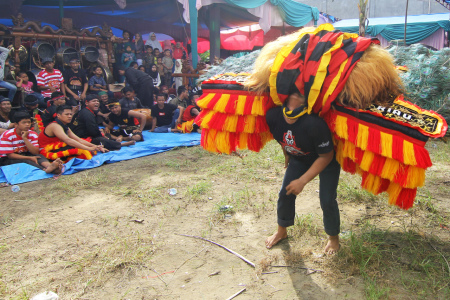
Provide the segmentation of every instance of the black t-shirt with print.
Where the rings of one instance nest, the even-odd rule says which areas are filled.
[[[64,82],[74,93],[79,92],[77,91],[83,92],[84,86],[88,81],[87,80],[86,73],[81,69],[80,68],[76,74],[70,67],[69,69],[65,70],[63,76],[64,74]]]
[[[291,157],[299,160],[309,165],[312,165],[314,161],[318,158],[319,154],[326,154],[334,149],[331,133],[325,121],[317,115],[310,115],[306,114],[301,117],[293,124],[288,124],[283,117],[282,107],[277,107],[267,111],[266,120],[270,130],[274,138],[287,152]]]
[[[134,117],[127,116],[130,110],[125,108],[123,108],[121,109],[121,113],[120,115],[116,115],[112,113],[110,113],[109,118],[110,121],[119,126],[123,125],[130,126],[135,126],[135,124]]]
[[[172,122],[173,114],[174,112],[177,108],[178,107],[172,104],[167,103],[163,105],[165,106],[161,109],[156,105],[152,106],[151,111],[151,115],[152,117],[157,119],[157,126],[161,126],[170,125]]]

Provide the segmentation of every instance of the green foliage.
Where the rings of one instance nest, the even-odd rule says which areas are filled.
[[[201,62],[208,63],[209,63],[210,59],[210,50],[208,50],[203,53],[199,54],[200,58],[201,58]]]

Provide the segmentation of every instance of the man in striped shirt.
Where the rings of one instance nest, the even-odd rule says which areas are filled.
[[[54,61],[50,58],[43,58],[42,61],[45,69],[40,72],[37,77],[37,85],[39,90],[41,90],[41,94],[46,98],[50,98],[52,93],[56,91],[61,92],[65,96],[66,96],[64,83],[64,79],[62,73],[58,70],[54,68]]]
[[[14,114],[14,121],[15,127],[3,133],[0,138],[0,166],[21,163],[25,163],[36,167],[43,170],[47,173],[53,173],[57,174],[61,173],[63,162],[59,159],[58,159],[51,163],[42,155],[39,153],[38,136],[35,132],[30,130],[31,126],[31,117],[27,112],[19,111]]]

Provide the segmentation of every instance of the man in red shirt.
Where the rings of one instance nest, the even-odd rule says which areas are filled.
[[[31,126],[31,116],[27,113],[29,112],[19,111],[14,114],[14,128],[10,129],[3,134],[0,139],[0,166],[21,163],[26,163],[41,169],[48,173],[61,173],[63,163],[60,159],[56,159],[54,162],[50,163],[43,155],[39,154],[38,136],[36,132],[30,130]]]
[[[66,96],[63,77],[62,73],[58,70],[54,68],[54,61],[50,58],[42,58],[42,62],[45,68],[45,69],[40,72],[37,77],[37,85],[39,90],[41,90],[41,94],[46,98],[50,98],[52,93],[57,91],[62,93],[65,97]]]

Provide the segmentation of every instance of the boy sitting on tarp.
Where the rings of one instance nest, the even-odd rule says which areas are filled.
[[[132,140],[137,141],[143,141],[144,139],[142,133],[144,129],[146,122],[146,116],[143,114],[126,108],[122,108],[119,102],[116,102],[116,100],[112,100],[108,105],[111,112],[109,116],[109,121],[108,126],[104,130],[106,134],[110,134],[117,137],[123,137],[123,141],[128,141]],[[135,126],[135,118],[139,120],[139,126]],[[114,126],[119,126],[119,130],[114,130]]]
[[[50,163],[43,155],[39,154],[38,134],[30,129],[32,122],[31,117],[28,112],[23,111],[19,111],[14,114],[14,128],[8,130],[0,137],[0,166],[9,165],[19,163],[25,163],[43,170],[47,173],[53,173],[57,174],[61,173],[63,163],[60,159],[56,159],[54,162]]]

